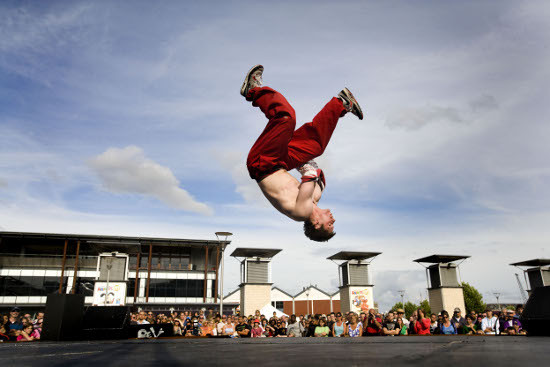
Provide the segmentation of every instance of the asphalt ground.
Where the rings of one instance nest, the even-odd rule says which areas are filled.
[[[445,367],[458,365],[465,366],[548,366],[550,354],[550,337],[500,336],[401,336],[397,337],[326,338],[197,339],[182,338],[174,339],[73,342],[48,342],[6,343],[0,344],[0,366],[92,366],[96,367],[115,366],[208,366],[214,365],[295,366],[427,366]]]

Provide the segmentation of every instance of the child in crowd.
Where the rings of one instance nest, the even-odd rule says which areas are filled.
[[[35,337],[31,334],[33,334],[33,328],[32,324],[25,324],[23,328],[23,330],[21,330],[19,334],[16,338],[17,341],[34,341]]]
[[[251,332],[251,337],[262,337],[264,331],[260,325],[261,324],[257,321],[255,321],[254,324],[254,326]]]

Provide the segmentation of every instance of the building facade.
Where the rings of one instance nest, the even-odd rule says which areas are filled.
[[[165,310],[171,308],[175,310],[197,310],[203,308],[219,308],[220,263],[225,249],[230,241],[130,237],[12,232],[0,232],[0,309],[14,306],[34,308],[43,307],[46,302],[47,295],[51,293],[76,293],[85,295],[85,304],[92,305],[94,284],[99,278],[102,270],[98,261],[100,254],[110,253],[128,258],[124,278],[126,289],[125,303],[146,310]],[[228,305],[229,312],[232,305]]]
[[[288,315],[294,314],[298,315],[313,314],[328,314],[332,312],[341,312],[340,303],[340,292],[338,291],[332,294],[326,292],[310,284],[297,294],[293,296],[279,288],[275,286],[271,288],[271,302],[272,306]],[[238,309],[241,295],[240,294],[240,287],[224,297],[224,301],[227,305]]]

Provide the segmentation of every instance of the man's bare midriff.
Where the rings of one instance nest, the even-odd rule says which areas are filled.
[[[296,221],[303,221],[307,218],[298,217],[293,214],[295,207],[300,185],[299,181],[285,170],[281,169],[261,180],[258,184],[264,195],[277,210],[283,214]],[[313,200],[315,203],[320,199],[321,191],[316,188]]]

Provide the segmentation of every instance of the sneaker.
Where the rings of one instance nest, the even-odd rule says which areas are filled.
[[[343,103],[347,111],[352,113],[358,117],[361,121],[363,118],[363,114],[361,108],[353,95],[349,90],[348,88],[344,88],[338,95],[338,97]]]
[[[246,76],[240,91],[241,95],[246,97],[250,89],[257,87],[262,87],[262,75],[265,68],[261,65],[256,65],[250,69]]]

